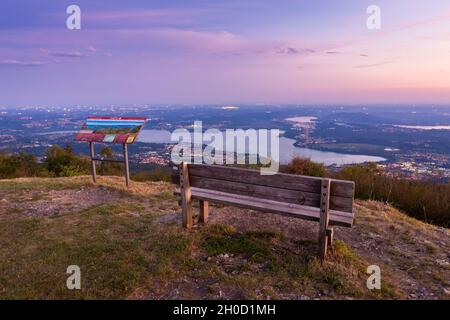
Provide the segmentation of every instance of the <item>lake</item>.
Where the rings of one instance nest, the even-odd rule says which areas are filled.
[[[293,157],[298,156],[308,158],[315,162],[322,163],[326,165],[338,164],[338,165],[362,163],[367,162],[381,162],[386,160],[385,158],[367,155],[356,155],[323,151],[307,148],[296,147],[294,144],[296,140],[284,137],[280,137],[280,163],[285,164],[289,162]],[[166,130],[156,130],[146,129],[141,132],[137,141],[145,143],[173,143],[170,138],[172,134]]]

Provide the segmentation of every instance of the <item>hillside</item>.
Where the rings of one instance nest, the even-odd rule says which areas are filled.
[[[417,221],[380,202],[357,201],[355,226],[351,229],[335,228],[337,242],[323,266],[315,257],[318,224],[301,220],[229,207],[211,206],[210,223],[189,232],[181,228],[180,209],[172,193],[175,187],[163,182],[133,183],[129,192],[120,177],[101,177],[98,185],[92,185],[88,176],[71,178],[26,178],[0,181],[0,299],[111,298],[148,299],[241,299],[359,299],[363,298],[386,299],[450,299],[450,241],[448,229],[440,228]],[[366,267],[373,264],[379,265],[382,273],[382,290],[369,291],[366,287]],[[66,267],[74,264],[81,267],[82,290],[66,290]]]

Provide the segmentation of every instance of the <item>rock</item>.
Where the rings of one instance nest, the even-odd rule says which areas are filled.
[[[435,261],[438,265],[443,266],[449,266],[450,264],[448,261],[442,259],[438,259]]]
[[[449,295],[450,295],[450,289],[444,288],[443,287],[444,294]]]

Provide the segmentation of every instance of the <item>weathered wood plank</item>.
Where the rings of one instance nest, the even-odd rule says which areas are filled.
[[[190,183],[192,187],[215,190],[219,191],[268,199],[277,201],[316,207],[320,207],[320,194],[316,193],[304,192],[296,190],[288,189],[252,184],[248,184],[243,181],[241,182],[236,182],[209,178],[197,176],[190,174]],[[332,197],[330,204],[331,209],[348,212],[352,212],[353,203],[353,199],[340,197]]]
[[[244,182],[248,184],[253,184],[307,192],[320,194],[320,191],[322,178],[288,174],[278,174],[267,176],[261,175],[259,171],[255,170],[238,168],[215,165],[190,164],[189,168],[191,176],[199,176],[208,178],[238,182]],[[353,198],[354,190],[354,183],[350,181],[337,180],[331,179],[331,196],[335,196]]]
[[[319,230],[319,255],[322,260],[324,260],[327,252],[328,241],[327,232],[329,224],[330,218],[330,210],[329,206],[330,198],[330,194],[331,180],[327,179],[322,180],[321,193],[320,213]]]
[[[187,163],[182,163],[180,173],[180,189],[182,200],[182,206],[183,226],[189,229],[193,226],[192,208],[192,193],[189,181],[189,175]]]
[[[327,230],[327,234],[328,246],[332,247],[334,240],[334,229],[333,227],[329,227]]]
[[[320,209],[313,207],[286,203],[265,199],[259,199],[252,197],[222,192],[191,187],[192,198],[195,199],[204,200],[219,203],[266,212],[270,212],[308,220],[316,221],[320,221]],[[330,210],[330,225],[335,225],[347,227],[351,227],[353,223],[353,213]]]
[[[199,221],[201,223],[207,223],[208,219],[209,211],[209,205],[208,201],[202,200],[201,199],[199,204],[200,208]]]

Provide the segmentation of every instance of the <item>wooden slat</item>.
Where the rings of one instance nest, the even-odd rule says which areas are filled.
[[[191,176],[190,179],[191,186],[194,187],[232,193],[260,198],[265,198],[277,201],[298,204],[303,204],[313,206],[318,206],[319,202],[319,194],[304,193],[300,191],[270,187],[231,181],[214,179],[196,176]]]
[[[262,198],[278,201],[315,207],[320,207],[320,194],[318,193],[302,192],[302,191],[252,184],[248,184],[244,182],[238,182],[214,179],[197,176],[190,174],[190,183],[192,187],[215,190],[225,192],[251,196],[251,197]],[[353,199],[341,197],[333,197],[331,201],[331,209],[348,212],[352,212]]]
[[[320,191],[322,178],[288,174],[261,175],[259,170],[255,170],[238,168],[215,165],[189,164],[189,168],[191,176],[199,176],[208,178],[238,182],[244,182],[248,184],[253,184],[307,192],[320,194]],[[353,198],[354,192],[354,183],[350,181],[337,180],[331,179],[331,196],[335,196]]]
[[[191,187],[191,192],[192,198],[202,200],[216,202],[251,209],[260,211],[276,213],[299,218],[315,221],[320,221],[320,209],[313,207],[280,202],[266,199],[259,199],[247,196],[233,194],[217,191],[195,188],[197,187]],[[352,227],[354,213],[342,212],[334,210],[330,210],[330,224],[348,227]]]

